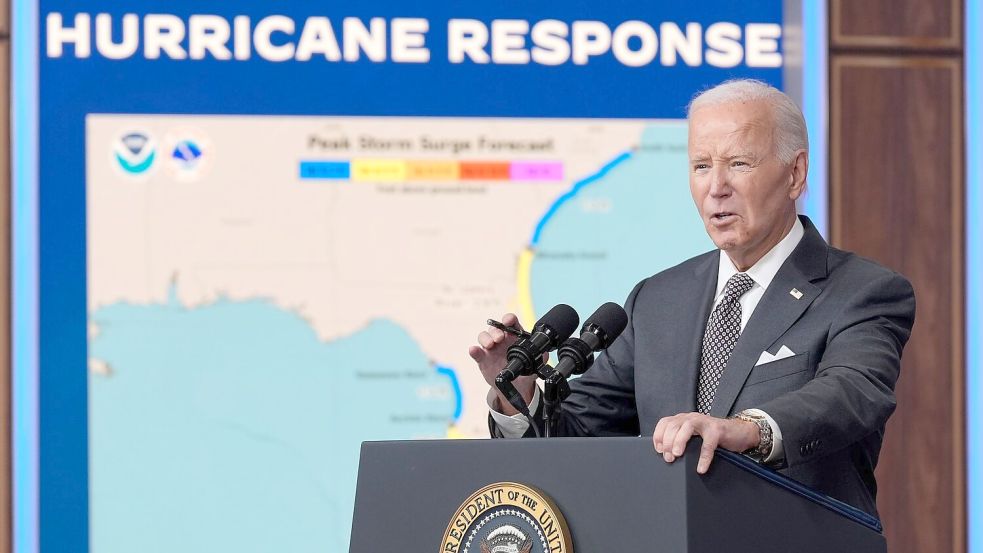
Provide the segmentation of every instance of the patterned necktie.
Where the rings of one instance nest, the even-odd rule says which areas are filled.
[[[745,273],[737,273],[730,278],[725,287],[724,296],[714,309],[709,318],[703,341],[701,367],[697,397],[697,407],[699,412],[705,414],[709,413],[723,372],[740,335],[741,309],[739,298],[754,286],[754,281]]]

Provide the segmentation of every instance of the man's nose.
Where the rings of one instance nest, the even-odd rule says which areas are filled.
[[[725,168],[719,166],[719,164],[713,167],[710,176],[710,185],[709,192],[711,196],[716,198],[729,196],[731,192],[731,188],[728,179],[728,175]]]

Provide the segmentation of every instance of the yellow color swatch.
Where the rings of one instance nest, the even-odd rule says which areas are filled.
[[[380,159],[354,159],[351,164],[351,180],[357,182],[402,182],[406,181],[407,175],[407,163],[402,160]]]

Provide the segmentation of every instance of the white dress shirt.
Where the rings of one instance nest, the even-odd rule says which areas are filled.
[[[794,225],[787,235],[745,273],[755,282],[752,288],[740,297],[739,302],[741,306],[741,328],[742,332],[761,298],[783,264],[798,244],[804,234],[802,223],[796,218]],[[509,438],[520,438],[528,429],[529,423],[522,414],[507,416],[497,411],[496,395],[493,390],[487,395],[491,415],[501,431],[503,436]],[[723,299],[725,286],[730,277],[739,272],[729,256],[721,249],[714,307]],[[784,450],[781,432],[776,422],[765,412],[754,409],[747,410],[765,417],[773,431],[773,447],[771,453],[763,462],[770,463],[784,458]],[[535,413],[539,406],[540,398],[540,391],[537,387],[530,405],[530,412]]]

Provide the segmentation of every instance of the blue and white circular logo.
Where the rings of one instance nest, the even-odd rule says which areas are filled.
[[[184,182],[196,181],[202,177],[208,167],[212,153],[211,143],[202,132],[186,130],[176,132],[170,132],[165,137],[164,143],[169,151],[169,157],[165,166],[168,174],[176,180]]]
[[[202,149],[194,140],[186,139],[178,142],[175,146],[172,152],[172,160],[181,167],[187,170],[194,170],[199,164],[202,158]]]

